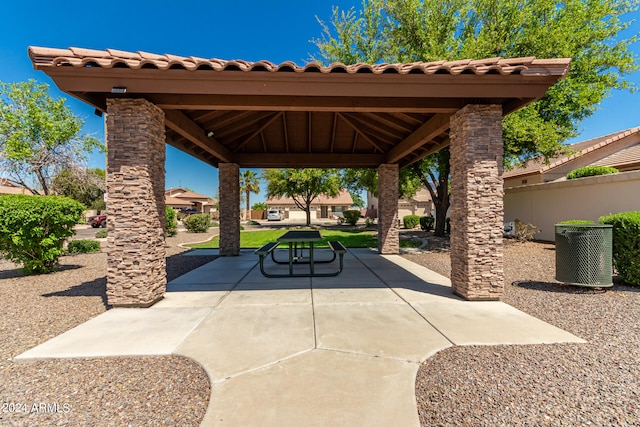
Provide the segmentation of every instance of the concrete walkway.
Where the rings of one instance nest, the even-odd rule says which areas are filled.
[[[579,338],[499,302],[466,302],[453,295],[448,279],[398,256],[382,256],[368,249],[351,249],[345,258],[345,269],[340,276],[332,278],[265,279],[260,272],[253,252],[243,252],[240,257],[220,258],[174,280],[168,285],[165,299],[149,309],[113,309],[17,357],[15,361],[44,358],[160,355],[177,354],[192,358],[205,368],[211,381],[211,400],[202,425],[247,426],[419,426],[414,390],[416,374],[421,362],[443,349],[453,345],[479,345],[585,342]],[[335,270],[334,264],[316,265],[316,270]],[[268,262],[268,271],[288,269]]]

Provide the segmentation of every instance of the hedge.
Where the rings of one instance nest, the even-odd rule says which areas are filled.
[[[183,224],[188,232],[199,233],[206,233],[211,226],[211,220],[209,215],[205,214],[194,214],[187,217],[183,220]]]
[[[358,210],[347,210],[343,212],[344,221],[352,226],[356,224],[361,216],[361,212]]]
[[[68,253],[75,254],[85,253],[100,252],[100,242],[93,240],[73,240],[69,242],[67,249]]]
[[[634,211],[615,214],[601,217],[599,220],[601,224],[608,224],[613,226],[613,255],[614,265],[617,271],[619,278],[628,284],[636,285],[640,285],[640,211]]]
[[[165,220],[166,228],[165,232],[167,237],[171,237],[177,235],[177,228],[178,224],[177,219],[177,213],[173,208],[169,206],[165,206]]]
[[[58,259],[64,253],[63,244],[65,240],[75,234],[73,227],[80,221],[85,208],[81,203],[66,197],[48,196],[7,195],[0,197],[0,253],[4,258],[23,265],[23,269],[26,274],[52,272],[58,264]]]
[[[408,215],[403,217],[403,223],[405,228],[408,229],[412,229],[414,228],[418,225],[420,221],[420,217],[417,215]]]
[[[568,180],[586,177],[611,174],[615,174],[619,172],[616,168],[605,166],[594,166],[592,165],[579,168],[572,171],[566,176]]]

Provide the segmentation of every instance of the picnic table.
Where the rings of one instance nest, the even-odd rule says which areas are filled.
[[[261,273],[266,277],[329,277],[336,276],[342,272],[343,268],[343,257],[346,249],[339,241],[329,241],[328,244],[334,256],[328,260],[315,260],[314,244],[323,240],[320,232],[316,230],[290,230],[276,240],[278,242],[269,242],[255,252],[260,258],[260,263]],[[264,272],[264,258],[270,253],[273,261],[278,264],[289,264],[289,274],[276,274]],[[335,259],[337,254],[339,257],[339,268],[336,272],[324,273],[315,273],[315,264],[322,263],[332,263]],[[282,243],[288,244],[288,261],[280,261],[275,258],[274,250]],[[294,273],[294,264],[309,264],[309,273]],[[303,256],[305,248],[308,252],[308,257]],[[308,243],[308,247],[304,246]]]

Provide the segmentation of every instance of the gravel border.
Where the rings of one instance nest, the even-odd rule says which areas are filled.
[[[604,290],[567,286],[555,281],[555,248],[553,244],[529,242],[523,244],[506,240],[504,254],[506,283],[503,301],[525,312],[587,340],[588,344],[563,344],[512,346],[459,346],[445,349],[423,363],[417,375],[416,394],[420,420],[423,426],[492,426],[496,425],[551,426],[567,425],[640,426],[640,287],[626,286],[616,282],[612,288]],[[434,251],[418,255],[403,255],[408,259],[447,276],[451,273],[447,240],[430,237]]]
[[[58,425],[71,426],[99,425],[104,426],[138,425],[153,426],[195,426],[201,423],[209,403],[210,387],[208,376],[202,367],[186,357],[174,356],[50,360],[16,364],[12,361],[13,357],[106,311],[106,253],[63,256],[58,272],[45,275],[23,276],[17,265],[0,259],[0,424],[14,426]],[[203,239],[204,234],[181,233],[167,240],[167,275],[170,280],[216,258],[215,256],[180,256],[189,249],[176,246],[180,243]],[[218,232],[213,228],[206,237],[211,237]]]

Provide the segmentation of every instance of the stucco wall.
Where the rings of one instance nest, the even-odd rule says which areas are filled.
[[[541,232],[535,235],[535,239],[554,241],[555,235],[554,224],[564,220],[581,219],[597,221],[600,216],[615,213],[630,211],[640,211],[640,171],[635,171],[609,175],[592,177],[511,188],[505,190],[504,207],[505,212],[504,221],[512,221],[518,219],[527,223],[531,223],[540,228]]]

